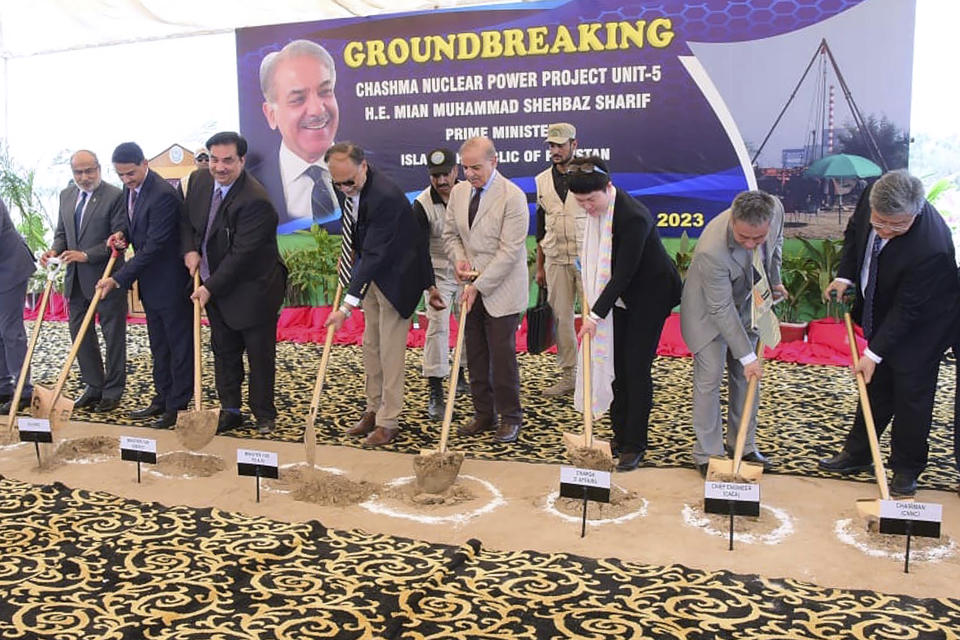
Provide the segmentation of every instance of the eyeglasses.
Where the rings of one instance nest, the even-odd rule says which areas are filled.
[[[592,163],[586,162],[584,163],[570,164],[567,169],[567,173],[580,173],[589,174],[594,172],[606,175],[609,174],[604,169]]]
[[[356,184],[356,180],[354,178],[339,182],[335,181],[332,181],[332,184],[335,188],[350,187],[354,186]]]
[[[209,157],[205,154],[201,154],[195,157],[196,161],[201,162],[205,161],[209,161]]]
[[[914,214],[908,221],[894,224],[885,223],[876,221],[876,217],[871,217],[870,222],[871,226],[876,230],[894,232],[903,232],[909,229],[912,225],[916,217]]]

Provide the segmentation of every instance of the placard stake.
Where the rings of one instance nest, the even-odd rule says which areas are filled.
[[[39,447],[39,440],[34,440],[36,455],[39,467],[42,464],[40,452]]]
[[[141,460],[142,452],[138,450],[137,453],[137,481],[139,485],[141,482]]]
[[[735,505],[734,501],[730,500],[728,501],[729,509],[729,545],[728,550],[731,551],[734,549],[734,525]]]
[[[256,465],[256,502],[259,503],[260,501],[260,465]]]
[[[587,517],[588,501],[588,494],[587,487],[583,486],[582,518],[581,533],[581,538],[585,537],[585,530]]]
[[[906,529],[906,542],[905,557],[904,572],[909,574],[909,563],[910,551],[912,532],[912,521],[907,520],[905,525]]]

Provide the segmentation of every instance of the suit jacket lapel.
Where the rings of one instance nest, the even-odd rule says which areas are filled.
[[[81,220],[81,227],[77,233],[77,237],[78,243],[80,238],[88,227],[90,219],[96,213],[96,209],[99,197],[98,193],[100,189],[99,187],[92,192],[83,212]]]
[[[68,246],[79,246],[79,231],[76,227],[75,222],[75,212],[77,201],[77,197],[79,197],[79,189],[75,189],[73,193],[73,199],[69,200],[65,203],[70,209],[63,212],[65,218],[64,223],[68,241]],[[72,243],[70,242],[72,234]]]

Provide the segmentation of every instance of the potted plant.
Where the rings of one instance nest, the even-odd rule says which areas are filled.
[[[781,342],[803,341],[807,330],[808,322],[802,319],[802,310],[810,307],[810,292],[815,289],[814,284],[816,280],[815,265],[807,255],[801,253],[784,256],[781,268],[781,280],[788,293],[787,297],[776,304],[774,310],[780,320]]]

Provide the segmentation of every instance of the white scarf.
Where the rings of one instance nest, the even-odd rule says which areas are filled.
[[[607,189],[609,204],[606,212],[599,216],[587,215],[580,255],[581,275],[583,290],[582,300],[591,301],[591,308],[610,279],[612,268],[612,225],[616,191],[611,183]],[[614,377],[613,338],[612,312],[598,322],[596,333],[591,341],[592,407],[594,418],[602,416],[608,409],[613,398],[612,384]],[[578,354],[578,362],[574,402],[576,410],[583,411],[583,357],[581,344]],[[617,306],[625,306],[618,298]]]

